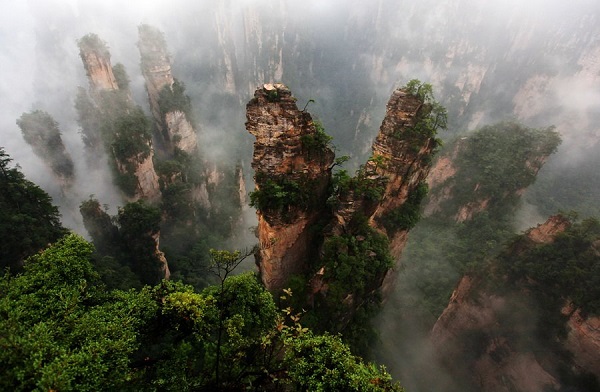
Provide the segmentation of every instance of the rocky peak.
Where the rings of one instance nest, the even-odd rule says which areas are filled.
[[[288,179],[297,180],[304,177],[317,178],[329,173],[334,156],[332,151],[326,145],[318,145],[318,132],[310,113],[297,109],[296,100],[292,95],[290,90],[284,84],[265,84],[255,92],[254,98],[247,104],[247,117],[246,128],[255,138],[252,166],[261,175],[277,176],[285,174]],[[314,146],[307,144],[314,141]]]
[[[545,244],[553,242],[556,235],[565,231],[571,224],[569,219],[561,215],[553,215],[546,222],[539,224],[534,228],[528,230],[526,234],[529,239],[536,243]]]
[[[162,121],[162,117],[158,101],[160,93],[165,86],[171,87],[174,81],[171,69],[171,61],[166,48],[166,43],[162,34],[158,29],[148,25],[141,25],[137,28],[139,37],[138,46],[140,52],[142,72],[146,82],[146,87],[150,101],[150,105],[154,118],[158,121]]]
[[[86,94],[80,90],[76,106],[79,113],[79,120],[86,145],[95,146],[101,141],[104,146],[104,150],[114,161],[116,181],[129,199],[143,198],[153,202],[158,202],[160,195],[158,179],[153,163],[154,151],[151,138],[150,125],[142,109],[134,104],[127,86],[128,80],[123,66],[117,67],[119,78],[125,90],[121,90],[110,63],[110,54],[107,46],[96,34],[88,34],[78,41],[81,57],[90,81],[92,102],[88,99]]]
[[[188,116],[189,98],[184,95],[183,85],[174,79],[171,69],[171,60],[168,53],[165,39],[161,31],[149,25],[140,25],[138,29],[139,39],[138,46],[141,57],[141,67],[145,80],[152,114],[160,133],[160,137],[166,151],[171,155],[176,147],[187,153],[191,153],[197,150],[197,141],[196,132]]]
[[[411,93],[405,89],[397,89],[392,95],[386,107],[386,114],[372,148],[373,154],[367,165],[367,169],[372,171],[375,175],[385,179],[385,188],[380,202],[376,210],[371,217],[372,226],[386,233],[392,245],[392,256],[397,259],[400,255],[405,243],[408,228],[393,228],[385,223],[387,216],[405,205],[413,192],[418,192],[417,188],[423,183],[429,172],[432,154],[437,146],[437,142],[433,135],[422,133],[416,130],[417,123],[430,113],[431,108],[417,95]]]
[[[100,39],[96,34],[87,34],[78,41],[81,56],[90,84],[92,91],[97,92],[118,90],[119,86],[113,72],[110,59],[110,53],[105,42]]]
[[[284,288],[288,278],[293,274],[303,272],[308,254],[315,247],[313,242],[315,234],[309,227],[322,217],[324,201],[331,176],[331,171],[334,155],[330,148],[320,139],[322,135],[315,125],[310,114],[297,108],[295,99],[288,88],[281,84],[266,84],[256,90],[254,97],[247,105],[247,116],[246,129],[256,137],[252,166],[255,171],[256,190],[253,195],[253,202],[258,210],[258,234],[261,247],[257,254],[257,261],[264,284],[269,290],[278,290]]]
[[[429,170],[430,157],[436,147],[435,130],[422,126],[422,121],[429,118],[433,108],[422,97],[407,89],[398,89],[393,93],[387,106],[387,112],[373,147],[373,156],[357,173],[356,177],[346,179],[344,185],[337,184],[334,194],[328,193],[334,154],[327,146],[329,140],[307,112],[298,109],[289,89],[281,84],[266,84],[257,90],[254,97],[247,106],[247,130],[256,137],[252,166],[255,171],[256,190],[251,198],[258,211],[258,233],[261,246],[257,259],[265,285],[271,289],[283,288],[291,274],[306,273],[306,263],[309,258],[313,263],[322,256],[319,243],[309,229],[317,221],[325,227],[321,241],[338,236],[356,236],[357,241],[364,241],[366,237],[384,235],[390,242],[391,257],[397,259],[403,249],[408,232],[418,217],[418,207],[423,194],[423,182]],[[365,283],[370,292],[388,285],[386,275],[393,275],[386,266]],[[328,287],[326,279],[334,279],[330,269],[318,264],[317,269],[322,272],[318,277],[321,289]],[[361,251],[363,256],[383,264],[387,256],[370,250]],[[363,299],[349,292],[349,303],[359,304]],[[333,204],[324,202],[329,196]]]
[[[426,216],[436,215],[458,222],[468,221],[481,212],[508,206],[521,196],[527,187],[532,184],[541,168],[560,143],[560,137],[553,127],[537,129],[527,127],[515,122],[504,122],[486,126],[451,142],[438,158],[435,163],[428,181],[431,192],[424,210]]]

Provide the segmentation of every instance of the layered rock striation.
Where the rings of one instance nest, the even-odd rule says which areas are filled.
[[[335,154],[326,144],[319,140],[320,135],[310,114],[297,108],[295,99],[288,88],[280,84],[267,84],[255,91],[254,98],[248,103],[246,129],[256,137],[252,166],[255,171],[256,190],[253,194],[252,202],[258,209],[258,234],[261,247],[256,256],[263,282],[268,289],[277,291],[285,287],[290,276],[294,274],[305,272],[308,254],[314,253],[315,232],[310,229],[322,216],[323,208],[331,178],[331,169]]]
[[[423,102],[423,98],[413,94],[406,90],[398,89],[392,95],[387,105],[386,114],[372,148],[372,157],[367,164],[367,169],[371,171],[385,181],[385,187],[381,199],[376,209],[370,217],[373,226],[387,235],[391,243],[391,252],[395,260],[399,258],[406,241],[409,225],[388,224],[390,212],[401,212],[402,207],[407,205],[412,194],[417,193],[419,186],[423,185],[431,167],[431,157],[438,146],[438,142],[433,135],[415,130],[417,124],[430,114],[431,107]]]
[[[258,234],[261,247],[256,257],[263,281],[269,290],[276,291],[286,287],[292,275],[303,275],[307,280],[309,303],[339,299],[347,305],[350,313],[381,289],[404,245],[408,231],[416,221],[414,215],[422,198],[423,182],[429,170],[430,158],[436,147],[435,131],[421,126],[424,120],[429,119],[433,108],[423,97],[408,88],[395,90],[388,104],[386,115],[374,144],[372,158],[351,178],[342,171],[332,180],[331,172],[334,165],[334,154],[328,146],[329,139],[306,111],[299,111],[289,90],[282,84],[267,84],[257,90],[254,97],[247,106],[247,130],[256,137],[252,166],[255,171],[256,191],[251,194],[251,201],[258,210]],[[363,280],[357,287],[341,282],[347,272],[354,275],[353,279]],[[345,256],[348,261],[346,266],[339,266]]]

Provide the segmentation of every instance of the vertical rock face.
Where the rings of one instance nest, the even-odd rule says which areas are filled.
[[[110,57],[110,53],[105,43],[95,34],[88,34],[79,40],[80,53],[91,87],[94,92],[105,91],[113,91],[119,89],[111,64]]]
[[[161,118],[160,108],[158,102],[159,95],[163,88],[172,85],[174,80],[171,70],[171,64],[169,56],[166,49],[166,44],[162,33],[153,27],[146,25],[139,25],[138,30],[139,39],[138,46],[141,57],[142,70],[146,83],[146,87],[150,101],[150,105],[153,115],[158,122]]]
[[[141,156],[135,156],[127,159],[124,163],[117,159],[117,168],[122,173],[129,173],[129,167],[133,167],[133,174],[136,179],[136,183],[133,197],[132,198],[133,200],[144,199],[152,203],[157,203],[160,201],[161,195],[159,184],[159,178],[155,170],[153,163],[153,154],[150,154],[145,157]]]
[[[87,97],[84,91],[80,91],[76,105],[79,115],[79,122],[82,127],[86,146],[97,148],[100,141],[104,146],[104,150],[111,155],[119,177],[127,178],[128,185],[124,186],[122,181],[118,181],[121,188],[130,198],[137,199],[143,198],[156,203],[160,198],[158,178],[153,165],[154,152],[146,118],[142,110],[133,103],[127,85],[127,78],[124,69],[120,68],[124,85],[120,88],[111,65],[109,52],[105,43],[96,34],[88,34],[78,41],[82,61],[87,72],[92,92],[93,103]],[[134,177],[134,185],[130,177]]]
[[[154,252],[154,256],[159,264],[159,269],[161,278],[169,280],[171,274],[170,271],[167,260],[164,253],[159,249],[160,241],[160,232],[157,232],[152,235],[152,239],[154,240],[155,245]]]
[[[74,173],[74,167],[72,159],[66,150],[62,140],[60,131],[56,122],[48,113],[38,110],[28,113],[24,113],[17,121],[26,142],[30,144],[35,154],[37,155],[49,166],[63,188],[69,188],[72,184]]]
[[[347,252],[353,264],[370,263],[377,267],[346,266],[370,271],[368,281],[360,285],[361,295],[369,295],[391,282],[387,244],[389,239],[391,258],[397,259],[404,245],[408,231],[412,226],[403,220],[405,216],[414,216],[420,202],[423,181],[429,171],[430,157],[436,147],[435,132],[418,127],[431,114],[432,106],[424,103],[424,97],[399,88],[392,96],[387,107],[387,113],[373,147],[373,156],[354,178],[349,178],[329,188],[334,155],[327,145],[329,140],[320,128],[316,127],[309,114],[298,109],[288,89],[280,84],[267,84],[257,90],[254,98],[247,106],[247,130],[256,137],[252,166],[255,170],[256,190],[251,196],[251,201],[258,209],[258,232],[261,248],[256,258],[264,283],[271,290],[283,289],[291,275],[319,271],[310,284],[313,296],[319,292],[325,296],[331,282],[338,276],[329,265],[339,252]],[[347,295],[346,303],[351,307],[359,306],[366,299],[352,292],[353,288],[344,288]],[[345,241],[356,244],[351,247],[342,246],[332,254],[331,249]],[[318,230],[310,229],[317,223],[324,228],[318,240],[315,234]],[[372,244],[385,243],[384,249]]]
[[[321,217],[322,207],[330,180],[334,153],[324,144],[317,144],[318,132],[309,113],[299,110],[288,88],[281,84],[271,85],[267,84],[256,90],[254,97],[247,105],[247,130],[256,137],[252,166],[255,171],[256,189],[254,203],[258,209],[258,232],[261,248],[257,255],[257,261],[264,284],[269,290],[278,290],[284,287],[289,277],[293,274],[303,272],[308,254],[314,250],[314,234],[308,229]]]
[[[197,139],[196,132],[193,126],[187,118],[186,114],[183,111],[177,110],[166,112],[164,120],[172,146],[177,148],[187,153],[191,153],[197,150]]]
[[[511,277],[497,277],[498,281],[490,285],[486,283],[486,277],[464,276],[454,292],[447,307],[437,321],[431,332],[431,342],[440,356],[441,362],[451,373],[454,378],[464,378],[470,385],[478,390],[495,391],[507,391],[569,390],[571,386],[562,384],[574,381],[561,375],[567,368],[576,375],[586,374],[600,376],[600,321],[598,317],[586,316],[567,299],[570,293],[561,293],[561,309],[555,310],[562,314],[565,336],[555,336],[544,330],[548,337],[542,338],[539,329],[548,330],[554,327],[546,324],[539,326],[541,317],[548,321],[547,309],[543,310],[532,292],[537,284],[529,276],[519,277],[533,284],[528,288],[519,283],[507,285],[498,291],[493,288]],[[510,256],[511,260],[531,248],[554,243],[558,235],[568,230],[571,223],[563,216],[552,216],[544,223],[529,230],[511,251]],[[542,265],[551,261],[530,259],[529,263],[538,262]]]
[[[383,223],[385,216],[405,205],[409,197],[426,178],[430,169],[430,158],[437,144],[434,138],[419,134],[414,131],[414,127],[419,120],[430,108],[424,104],[422,99],[404,90],[398,89],[392,95],[387,105],[386,114],[372,148],[373,154],[372,158],[367,164],[369,169],[384,179],[386,184],[381,201],[371,217],[372,226],[386,233],[390,240],[392,256],[398,259],[406,241],[408,229],[392,230]]]
[[[151,110],[157,127],[160,131],[162,141],[167,152],[172,153],[175,147],[187,153],[191,153],[197,150],[197,141],[196,132],[185,112],[184,105],[190,105],[183,93],[182,85],[176,82],[171,72],[171,62],[163,35],[158,29],[147,25],[140,25],[138,29],[139,37],[138,45],[141,56],[141,65],[146,84]]]

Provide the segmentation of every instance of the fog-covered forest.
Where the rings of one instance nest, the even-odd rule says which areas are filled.
[[[0,144],[2,172],[1,266],[7,270],[0,287],[0,327],[9,333],[0,338],[3,388],[18,390],[391,390],[424,391],[600,391],[600,308],[598,302],[600,217],[600,5],[591,0],[486,2],[481,0],[374,1],[112,1],[44,0],[7,4],[0,16],[1,70]]]

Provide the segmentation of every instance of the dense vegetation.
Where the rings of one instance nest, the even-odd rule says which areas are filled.
[[[129,89],[129,78],[123,65],[118,63],[112,69],[119,89],[94,91],[91,98],[83,87],[78,90],[75,105],[77,112],[83,140],[91,157],[90,162],[97,161],[97,157],[101,156],[103,151],[111,157],[110,161],[114,176],[115,184],[128,196],[133,198],[139,190],[139,182],[135,173],[137,165],[147,159],[151,152],[152,133],[151,124],[141,107],[134,104],[131,98]],[[111,57],[106,45],[96,34],[88,34],[78,41],[81,56],[87,66],[85,59],[86,53],[96,52],[106,57]]]
[[[518,206],[522,191],[534,181],[538,170],[547,156],[553,153],[560,142],[560,138],[553,128],[539,129],[530,128],[514,122],[506,122],[484,127],[467,136],[456,140],[445,147],[446,155],[455,151],[453,158],[456,174],[431,190],[431,200],[439,203],[439,210],[423,220],[411,233],[411,240],[404,252],[405,268],[399,279],[398,291],[406,294],[399,299],[405,309],[427,325],[431,325],[443,310],[454,287],[460,276],[467,272],[479,270],[486,260],[501,250],[504,243],[514,235],[513,216]],[[472,215],[466,215],[458,221],[458,213],[465,207],[474,211]],[[485,203],[485,207],[478,211],[479,203]]]
[[[539,304],[548,309],[548,314],[559,315],[562,307],[567,300],[587,315],[600,316],[600,257],[597,250],[600,238],[600,222],[592,217],[574,224],[563,233],[559,234],[552,243],[532,247],[526,237],[521,237],[514,241],[508,251],[503,253],[500,258],[501,266],[501,271],[507,274],[509,281],[526,286],[536,298]]]
[[[6,390],[71,390],[86,391],[109,390],[137,391],[158,390],[259,390],[292,391],[316,390],[329,391],[400,391],[384,370],[366,364],[352,355],[338,337],[331,335],[316,335],[301,325],[291,309],[280,315],[271,296],[251,273],[230,277],[220,273],[221,284],[197,293],[189,286],[166,281],[138,290],[106,291],[90,262],[94,247],[76,235],[69,235],[45,251],[27,261],[23,275],[5,275],[0,280],[0,337],[0,386]],[[213,252],[216,274],[237,263],[239,253]]]
[[[26,179],[18,167],[10,168],[11,159],[4,149],[0,147],[0,237],[2,241],[0,248],[0,268],[10,267],[14,271],[20,270],[24,259],[42,249],[64,235],[66,231],[62,226],[58,209],[52,203],[50,196],[39,187]]]
[[[310,207],[315,205],[315,198],[316,194],[313,190],[312,181],[308,179],[304,179],[299,181],[290,180],[285,176],[269,176],[257,175],[256,180],[261,187],[250,193],[250,205],[258,210],[262,212],[276,212],[290,220],[294,216],[293,211],[298,210],[305,210]]]
[[[192,121],[192,111],[190,98],[185,93],[185,85],[176,78],[172,86],[166,86],[160,91],[159,95],[158,104],[160,108],[162,119],[164,120],[166,114],[173,111],[180,111],[185,113],[187,120]]]
[[[600,378],[584,369],[590,370],[589,363],[584,362],[579,366],[573,366],[573,354],[566,348],[572,348],[577,352],[581,350],[573,340],[567,341],[567,321],[576,310],[583,317],[600,315],[599,295],[600,259],[597,246],[600,236],[600,221],[590,218],[577,223],[571,219],[571,226],[564,231],[553,236],[553,240],[545,243],[534,242],[525,234],[515,237],[498,256],[489,260],[488,264],[471,273],[471,303],[476,302],[475,296],[502,298],[503,304],[492,310],[494,323],[481,329],[465,330],[457,336],[458,344],[465,347],[467,367],[482,356],[502,357],[502,350],[489,351],[492,339],[502,341],[504,346],[521,353],[534,353],[537,362],[561,384],[561,390],[586,391],[600,391]],[[555,216],[554,222],[568,222],[566,217]],[[460,370],[462,365],[458,363],[449,366]],[[478,390],[477,386],[462,389]]]
[[[39,110],[35,110],[28,113],[23,113],[16,123],[20,129],[26,142],[31,145],[33,150],[52,170],[59,178],[66,179],[71,179],[74,175],[74,166],[70,156],[66,152],[61,136],[61,133],[58,124],[49,113]]]

